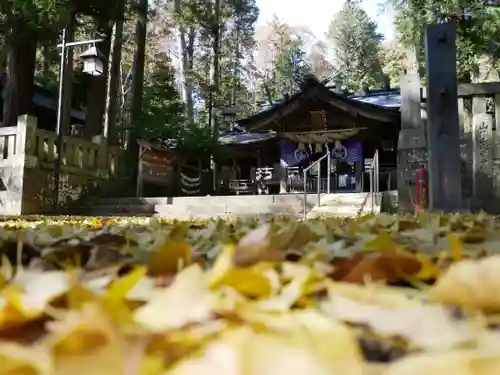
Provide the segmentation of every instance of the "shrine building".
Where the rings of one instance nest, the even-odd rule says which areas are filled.
[[[264,184],[268,193],[284,193],[303,192],[304,188],[316,193],[319,169],[320,190],[325,192],[329,181],[331,192],[360,192],[369,190],[367,179],[367,169],[377,149],[379,157],[380,189],[390,189],[396,186],[397,141],[400,125],[400,109],[393,106],[384,106],[350,98],[333,90],[315,79],[309,79],[303,86],[301,91],[269,107],[250,117],[237,121],[238,127],[246,131],[226,135],[220,138],[220,142],[230,148],[231,160],[221,161],[218,166],[218,177],[220,186],[228,186],[230,191],[238,193],[253,193],[257,192],[256,183]],[[302,171],[328,152],[331,156],[331,164],[328,172],[326,158],[308,172],[305,185]]]

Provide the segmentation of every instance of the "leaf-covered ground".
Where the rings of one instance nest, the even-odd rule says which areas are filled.
[[[374,374],[391,375],[436,374],[443,375],[500,374],[500,222],[487,215],[451,215],[423,214],[417,217],[380,216],[351,220],[321,219],[303,222],[282,219],[266,222],[255,220],[239,221],[169,222],[146,218],[55,218],[33,217],[0,222],[1,265],[0,270],[0,374],[19,375],[305,375],[351,375]]]

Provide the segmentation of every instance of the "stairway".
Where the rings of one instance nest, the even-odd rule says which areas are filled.
[[[372,203],[370,195],[367,193],[338,193],[334,194],[330,194],[321,199],[320,206],[315,205],[309,213],[306,218],[311,219],[325,216],[340,217],[355,217],[372,213]],[[381,206],[374,203],[374,213],[379,213]]]

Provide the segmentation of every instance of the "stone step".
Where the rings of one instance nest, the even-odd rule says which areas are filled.
[[[307,215],[308,218],[314,218],[320,216],[347,217],[356,217],[359,215],[364,215],[372,212],[371,201],[371,197],[366,194],[368,193],[354,193],[350,194],[332,194],[321,200],[321,206],[316,205]],[[378,205],[374,205],[374,212],[380,212],[380,206]]]
[[[120,205],[122,206],[114,205],[95,205],[88,210],[87,215],[92,216],[150,216],[154,215],[155,211],[154,206],[138,205]]]
[[[95,201],[96,205],[112,206],[131,205],[148,205],[153,206],[157,204],[171,204],[174,198],[168,197],[153,197],[149,198],[149,197],[145,198],[133,197],[121,197],[119,198],[100,198]]]
[[[237,205],[236,204],[220,205],[191,205],[182,207],[174,205],[156,205],[155,210],[158,216],[167,217],[182,217],[194,218],[205,217],[242,216],[268,215],[279,214],[300,215],[303,211],[303,205],[301,204],[290,205],[280,204],[268,204],[264,205],[260,204],[255,204],[252,202],[248,202],[250,203]]]
[[[100,198],[95,203],[99,205],[140,205],[144,204],[151,205],[173,205],[212,204],[226,204],[246,202],[250,199],[253,204],[274,204],[278,203],[293,204],[293,202],[303,202],[304,198],[304,194],[280,194],[278,195],[239,195],[217,196],[167,197],[145,197],[141,198],[135,197],[107,198]],[[307,201],[311,203],[315,203],[317,199],[317,194],[307,194]],[[320,196],[324,197],[325,193]]]
[[[99,199],[96,204],[90,209],[88,214],[96,215],[145,216],[157,216],[175,219],[183,219],[221,217],[263,217],[275,215],[287,215],[302,218],[304,211],[304,194],[283,194],[281,195],[244,195],[191,197],[117,198],[107,198]],[[346,193],[340,194],[320,195],[321,201],[321,212],[332,211],[334,215],[355,216],[366,199],[366,193]],[[306,194],[306,212],[310,213],[317,206],[318,194]]]

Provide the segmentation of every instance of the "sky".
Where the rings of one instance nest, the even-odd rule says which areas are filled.
[[[340,10],[343,4],[344,0],[257,0],[257,4],[260,10],[257,26],[265,25],[272,20],[275,14],[281,20],[292,26],[307,26],[315,35],[319,39],[323,39],[334,14]],[[393,17],[389,9],[385,11],[381,5],[381,0],[363,0],[362,6],[370,17],[378,23],[379,32],[385,35],[386,40],[390,40],[394,37]]]

